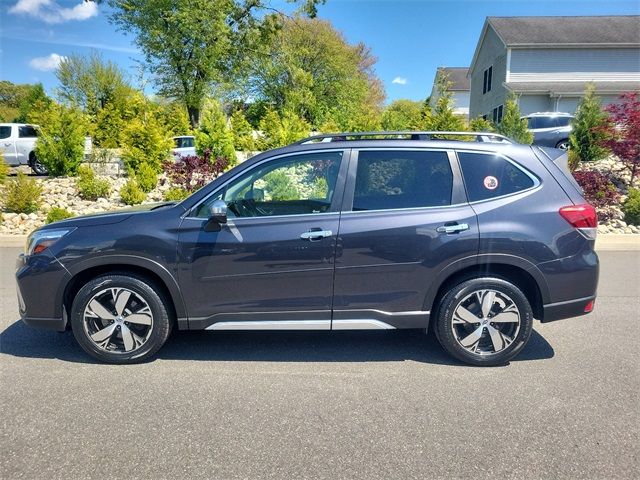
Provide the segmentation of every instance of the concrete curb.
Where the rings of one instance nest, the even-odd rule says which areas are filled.
[[[640,234],[599,234],[596,243],[596,251],[640,251]],[[0,235],[0,248],[13,247],[24,247],[27,235]]]

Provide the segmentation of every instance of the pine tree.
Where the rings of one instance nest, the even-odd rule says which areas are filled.
[[[227,159],[232,167],[237,161],[235,152],[233,135],[227,124],[227,119],[218,101],[211,100],[205,109],[201,117],[199,128],[195,133],[196,147],[197,154],[203,156],[205,151],[210,151],[211,158],[223,157]]]
[[[572,121],[573,128],[569,138],[570,142],[570,149],[574,151],[577,158],[583,162],[594,161],[599,160],[607,156],[608,151],[603,145],[606,141],[608,136],[607,133],[608,118],[607,113],[603,111],[600,100],[595,93],[595,86],[592,84],[588,84],[585,89],[585,93],[578,105],[573,122]]]
[[[528,129],[527,120],[521,117],[521,115],[515,95],[512,92],[507,98],[504,107],[504,114],[502,120],[497,126],[497,132],[521,144],[531,144],[533,141],[533,135]]]

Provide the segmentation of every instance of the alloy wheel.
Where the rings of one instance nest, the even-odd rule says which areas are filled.
[[[496,354],[508,348],[516,338],[520,329],[521,321],[520,312],[514,301],[507,295],[496,290],[486,289],[474,291],[463,298],[457,305],[453,314],[452,328],[455,339],[459,345],[470,353],[483,356]]]
[[[112,353],[130,353],[142,347],[148,340],[153,329],[153,315],[148,303],[141,295],[127,288],[109,288],[100,291],[93,296],[86,305],[83,316],[83,326],[88,337],[99,349]]]

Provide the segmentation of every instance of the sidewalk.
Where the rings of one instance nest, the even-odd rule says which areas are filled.
[[[599,234],[596,243],[596,251],[640,251],[640,235],[634,234]],[[13,247],[24,247],[26,240],[26,235],[0,235],[0,248]]]

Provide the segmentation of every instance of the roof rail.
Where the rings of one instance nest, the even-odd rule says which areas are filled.
[[[299,145],[317,143],[344,141],[351,141],[369,137],[408,137],[409,140],[420,140],[424,141],[433,140],[441,140],[439,137],[456,136],[475,136],[477,142],[485,142],[514,143],[509,138],[503,135],[491,132],[442,131],[373,131],[371,132],[350,132],[323,134],[311,136],[296,142],[292,145]]]

